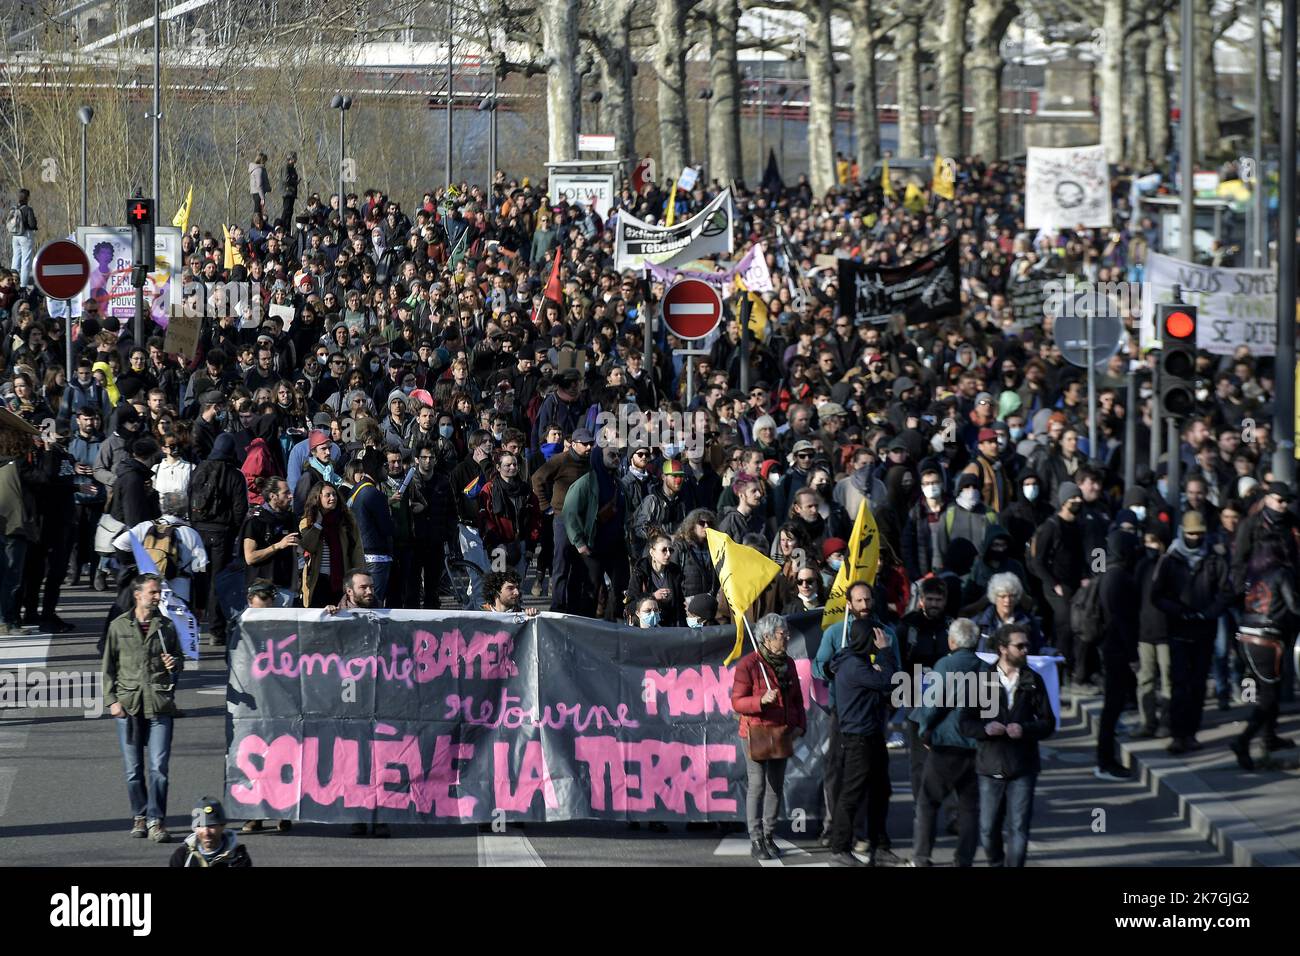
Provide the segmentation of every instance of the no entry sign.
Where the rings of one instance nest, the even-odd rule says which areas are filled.
[[[67,240],[54,240],[43,246],[35,255],[33,269],[35,283],[42,293],[53,299],[72,300],[84,289],[90,274],[90,262],[84,250],[74,242]]]
[[[685,279],[678,282],[668,290],[662,302],[663,321],[672,333],[683,339],[698,339],[710,334],[718,325],[721,319],[723,307],[721,298],[715,289],[705,282],[695,279]]]

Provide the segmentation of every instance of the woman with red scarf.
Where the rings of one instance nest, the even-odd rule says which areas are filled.
[[[307,494],[300,529],[300,536],[303,564],[301,571],[301,596],[304,607],[321,608],[337,604],[343,593],[344,576],[350,569],[366,567],[360,531],[349,509],[344,506],[335,486],[327,482],[320,482]]]

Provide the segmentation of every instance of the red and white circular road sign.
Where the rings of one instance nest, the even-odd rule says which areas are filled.
[[[74,242],[60,239],[52,241],[44,245],[36,254],[33,265],[34,282],[41,292],[53,299],[68,300],[75,298],[84,288],[89,279],[91,267],[89,259],[84,250]]]
[[[662,314],[665,324],[672,333],[683,339],[698,339],[708,335],[719,325],[722,316],[723,306],[719,293],[709,284],[697,279],[683,279],[672,286],[662,299]]]

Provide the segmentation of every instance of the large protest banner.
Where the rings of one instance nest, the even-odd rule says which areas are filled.
[[[78,226],[75,239],[91,260],[91,277],[76,304],[74,315],[80,315],[81,302],[94,298],[99,306],[101,316],[112,316],[124,321],[133,319],[135,314],[135,288],[131,285],[132,253],[132,229],[127,226]],[[164,329],[169,325],[169,283],[179,283],[183,269],[180,229],[158,225],[155,229],[155,267],[147,275],[143,295],[152,320]]]
[[[730,189],[725,189],[703,209],[690,219],[672,226],[654,226],[623,212],[619,214],[615,228],[615,268],[620,269],[642,269],[647,262],[662,266],[676,266],[706,256],[733,252],[733,211]]]
[[[1184,303],[1198,306],[1197,347],[1218,355],[1231,355],[1242,345],[1247,346],[1253,356],[1271,356],[1276,354],[1277,316],[1277,277],[1271,270],[1223,268],[1195,264],[1157,253],[1148,253],[1144,274],[1140,347],[1144,350],[1161,347],[1155,324],[1155,305],[1173,301],[1174,286],[1181,288]]]
[[[733,627],[645,629],[549,613],[533,619],[482,612],[385,611],[344,613],[334,617],[303,608],[246,610],[230,653],[226,779],[227,807],[234,816],[332,822],[489,822],[495,819],[554,821],[581,819],[687,821],[744,819],[745,758],[730,700],[734,668],[721,665],[734,641]],[[808,733],[796,740],[785,783],[786,808],[814,819],[822,816],[822,764],[829,727],[826,687],[812,678],[811,661],[821,640],[820,611],[791,617],[789,646],[808,714]]]
[[[1026,228],[1056,230],[1077,227],[1106,227],[1112,223],[1108,168],[1103,145],[1059,148],[1031,147],[1027,150],[1026,168],[1026,196],[1025,219]]]
[[[840,313],[853,318],[878,318],[901,313],[909,324],[960,314],[960,278],[957,240],[953,240],[905,266],[880,266],[860,263],[844,258],[837,260]]]

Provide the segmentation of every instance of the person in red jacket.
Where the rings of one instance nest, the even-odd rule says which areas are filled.
[[[511,452],[499,451],[496,456],[496,470],[478,496],[480,527],[483,543],[495,570],[514,570],[522,581],[526,571],[528,555],[541,537],[541,508],[529,482],[520,477],[521,457]],[[497,561],[498,547],[502,559],[500,568]]]
[[[261,414],[253,420],[248,430],[252,437],[247,447],[246,456],[241,468],[247,482],[249,504],[262,506],[266,502],[258,490],[258,480],[271,477],[284,477],[286,473],[276,427],[276,418],[274,414]]]
[[[736,667],[732,692],[732,708],[740,717],[740,736],[745,742],[747,774],[747,821],[752,844],[751,853],[757,860],[771,860],[780,855],[774,837],[787,763],[796,737],[802,736],[806,728],[805,705],[794,662],[787,654],[788,629],[785,619],[777,614],[767,614],[754,627],[759,649],[740,660]],[[759,750],[761,759],[754,759],[754,750]]]

